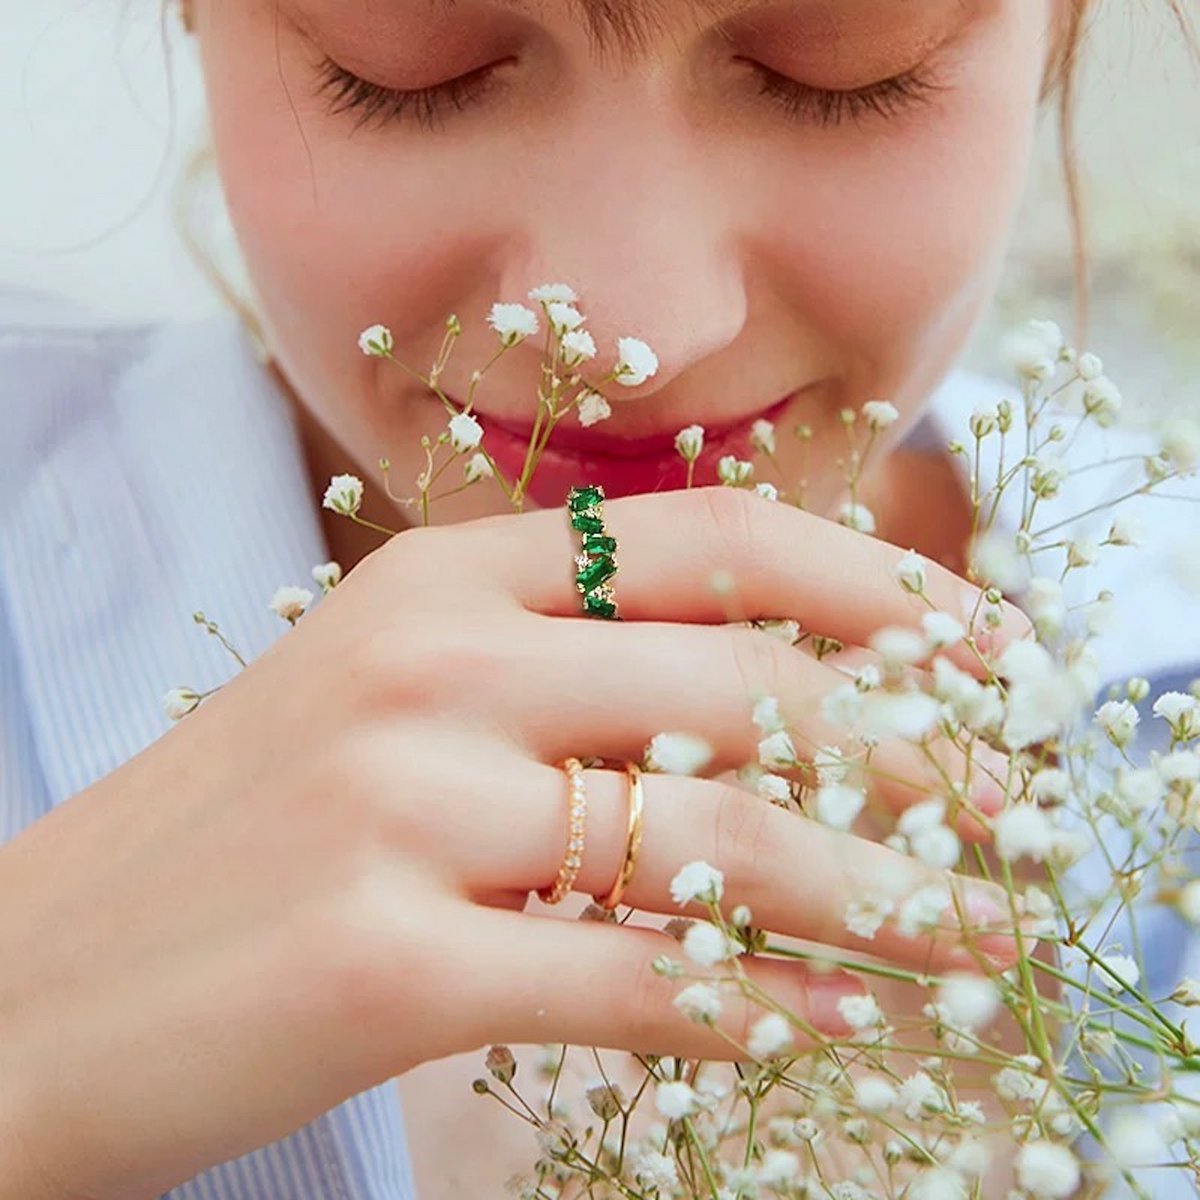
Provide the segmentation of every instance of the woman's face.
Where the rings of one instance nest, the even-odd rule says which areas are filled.
[[[445,428],[445,407],[407,371],[358,351],[357,334],[376,322],[392,328],[397,357],[424,374],[435,360],[450,312],[464,327],[440,385],[458,401],[499,343],[485,319],[493,301],[526,302],[530,287],[558,281],[573,285],[600,353],[585,369],[596,379],[610,370],[618,336],[639,336],[657,352],[659,372],[635,389],[608,384],[614,415],[585,430],[569,415],[550,440],[635,438],[699,423],[710,431],[710,454],[697,466],[696,483],[714,482],[715,455],[745,444],[716,438],[718,428],[757,416],[798,392],[776,417],[778,467],[756,476],[789,487],[805,475],[807,506],[825,512],[840,498],[845,437],[837,412],[887,398],[902,414],[886,438],[901,438],[963,346],[992,292],[1025,175],[1055,13],[1052,0],[752,0],[694,8],[685,0],[663,0],[659,22],[626,39],[563,0],[527,5],[498,0],[196,0],[216,154],[231,213],[278,363],[335,454],[334,466],[381,485],[380,456],[390,458],[392,492],[411,495],[425,461],[419,440]],[[506,353],[487,374],[474,398],[481,424],[532,425],[544,342],[539,336]],[[434,523],[506,510],[501,490],[487,480],[432,506]],[[454,97],[397,107],[383,90],[425,88],[466,76]],[[562,503],[559,487],[535,481],[530,494],[537,506]],[[659,486],[682,486],[684,465],[678,460]],[[814,430],[808,452],[792,430],[801,422]],[[435,494],[462,479],[458,465],[435,485]],[[581,484],[603,472],[578,464]],[[339,69],[377,86],[356,86]],[[359,93],[369,107],[345,107]]]

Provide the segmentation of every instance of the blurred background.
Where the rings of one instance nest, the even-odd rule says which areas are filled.
[[[203,135],[199,74],[193,48],[172,17],[164,35],[154,0],[0,0],[0,270],[0,285],[18,283],[65,293],[118,319],[204,315],[221,302],[185,252],[174,225],[173,193],[185,160]],[[1089,347],[1099,353],[1131,403],[1200,409],[1195,382],[1200,376],[1200,63],[1189,56],[1165,0],[1109,0],[1098,7],[1082,81],[1077,136],[1091,238],[1093,288]],[[994,370],[999,330],[1027,316],[1046,316],[1073,330],[1072,271],[1066,205],[1059,167],[1055,109],[1044,114],[1037,154],[1004,285],[967,355],[967,364]],[[199,191],[202,219],[212,243],[236,275],[236,258],[215,188]]]

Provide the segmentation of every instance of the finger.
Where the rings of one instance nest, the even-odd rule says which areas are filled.
[[[623,497],[603,503],[602,515],[606,533],[616,539],[618,571],[611,580],[624,619],[715,623],[748,619],[795,618],[806,628],[850,644],[867,645],[871,634],[885,625],[917,626],[931,605],[967,623],[972,613],[979,613],[970,628],[983,648],[996,652],[1011,639],[1027,636],[1033,625],[1017,607],[1002,601],[999,608],[1003,623],[993,636],[984,624],[980,590],[932,561],[926,565],[926,600],[902,589],[894,573],[906,551],[785,503],[773,502],[744,489],[715,486]],[[574,579],[581,538],[564,507],[472,522],[472,556],[527,607],[551,616],[580,615],[582,602]],[[976,654],[965,642],[947,653],[959,667],[978,673],[982,670]],[[734,595],[716,592],[711,584],[718,569],[734,580]]]
[[[669,979],[654,970],[654,960],[664,954],[681,961],[680,943],[660,931],[628,925],[483,911],[473,926],[470,976],[487,986],[487,1000],[474,1008],[485,1015],[487,1027],[479,1031],[479,1042],[502,1040],[518,1043],[559,1042],[644,1053],[726,1061],[746,1059],[752,1026],[770,1010],[748,998],[736,985],[722,984],[717,991],[720,1011],[711,1029],[688,1017],[673,1001],[693,978]],[[821,1045],[827,1036],[845,1036],[852,1032],[837,1008],[839,999],[866,991],[860,981],[842,971],[819,972],[797,962],[757,958],[742,963],[749,981],[798,1020],[792,1031],[796,1053]],[[712,970],[689,966],[688,975],[711,980]]]
[[[781,809],[729,784],[690,776],[643,775],[644,810],[641,852],[623,900],[632,907],[677,915],[705,915],[703,905],[678,906],[670,895],[670,882],[685,864],[702,859],[724,873],[726,905],[749,904],[756,925],[774,932],[887,959],[915,970],[971,969],[981,953],[1003,969],[1016,960],[1016,945],[1011,932],[1007,896],[998,886],[931,868],[908,856]],[[485,823],[487,834],[459,847],[461,871],[470,889],[530,890],[549,886],[558,872],[566,842],[568,781],[562,769],[523,760],[501,773],[506,785],[492,794],[474,823]],[[625,852],[628,806],[625,772],[593,767],[584,771],[587,805],[584,852],[575,890],[595,896],[607,894],[617,877]],[[851,902],[884,909],[886,919],[867,936],[860,921],[848,921]]]
[[[528,631],[512,638],[520,647],[520,669],[512,672],[511,702],[502,718],[524,747],[543,761],[559,761],[572,754],[642,761],[650,736],[667,731],[684,731],[704,738],[715,754],[702,771],[706,776],[760,761],[759,744],[767,733],[752,720],[758,698],[775,697],[799,758],[810,765],[817,752],[840,751],[849,783],[861,782],[874,801],[894,816],[932,795],[954,798],[947,815],[962,836],[978,841],[988,836],[987,826],[973,813],[995,814],[1004,801],[999,772],[1007,760],[982,744],[972,749],[973,768],[957,745],[939,735],[927,750],[897,737],[883,737],[871,751],[845,728],[824,719],[821,702],[834,691],[853,684],[839,668],[812,658],[761,630],[735,626],[677,625],[648,622],[563,621],[528,613]],[[815,773],[801,768],[774,767],[774,771],[798,782],[813,783]]]

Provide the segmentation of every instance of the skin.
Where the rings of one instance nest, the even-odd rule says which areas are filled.
[[[801,420],[813,427],[806,506],[828,515],[844,497],[839,409],[886,397],[901,411],[880,449],[897,446],[962,350],[994,291],[1029,160],[1043,70],[1058,13],[1048,0],[809,0],[751,7],[725,21],[668,3],[666,27],[623,61],[593,53],[582,24],[554,0],[524,14],[464,0],[453,15],[430,16],[413,0],[197,0],[195,11],[219,170],[271,348],[299,425],[316,496],[334,473],[354,472],[368,483],[363,516],[397,529],[412,517],[383,498],[379,456],[391,459],[393,487],[408,487],[424,463],[419,441],[444,429],[445,411],[407,374],[358,353],[357,333],[377,321],[393,329],[399,358],[422,370],[435,358],[450,311],[465,327],[441,384],[461,400],[471,371],[493,356],[496,338],[483,319],[493,300],[520,301],[538,283],[570,281],[606,364],[617,337],[633,333],[655,348],[661,367],[642,387],[622,390],[604,433],[634,435],[752,415],[798,387],[808,389],[777,423],[783,480],[800,476],[802,446],[785,433]],[[470,1109],[477,1154],[456,1151],[468,1079],[480,1073],[477,1053],[408,1073],[410,1133],[425,1196],[482,1195],[533,1156],[513,1117]],[[880,536],[957,567],[967,522],[963,497],[944,459],[882,452],[862,494],[880,518]],[[434,84],[513,53],[506,88],[429,132],[412,121],[360,128],[314,93],[315,65],[325,53],[374,82],[401,88]],[[830,127],[789,120],[732,61],[735,52],[812,86],[849,90],[919,67],[944,87],[923,104]],[[538,338],[502,358],[476,397],[479,419],[529,420],[541,349]],[[433,506],[432,523],[448,526],[508,510],[499,488],[483,483]],[[321,510],[331,554],[349,570],[380,544],[379,536]],[[879,992],[889,1012],[913,1007],[912,997]]]

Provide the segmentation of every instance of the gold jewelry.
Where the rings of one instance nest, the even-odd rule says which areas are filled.
[[[594,901],[605,909],[612,910],[617,906],[634,872],[642,840],[644,797],[641,771],[636,762],[626,761],[625,768],[628,784],[628,811],[626,844],[623,862],[617,878],[610,892],[605,897],[593,896]]]
[[[568,775],[569,788],[568,834],[565,854],[557,878],[550,887],[537,889],[538,898],[546,904],[555,904],[561,901],[571,889],[580,869],[584,844],[587,801],[582,764],[578,758],[571,757],[566,759],[562,765]]]

